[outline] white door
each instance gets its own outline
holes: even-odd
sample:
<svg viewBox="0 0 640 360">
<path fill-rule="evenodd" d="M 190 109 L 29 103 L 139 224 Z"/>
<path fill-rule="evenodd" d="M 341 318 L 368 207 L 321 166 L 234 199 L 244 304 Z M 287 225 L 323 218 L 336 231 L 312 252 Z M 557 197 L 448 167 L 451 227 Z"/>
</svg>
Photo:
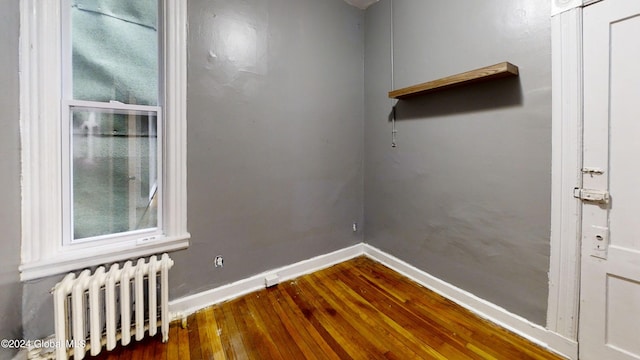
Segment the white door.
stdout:
<svg viewBox="0 0 640 360">
<path fill-rule="evenodd" d="M 590 360 L 640 359 L 640 0 L 605 0 L 584 8 L 584 80 L 583 197 L 605 197 L 596 191 L 590 193 L 588 189 L 607 191 L 610 196 L 609 202 L 583 201 L 581 292 L 579 339 L 580 359 Z"/>
</svg>

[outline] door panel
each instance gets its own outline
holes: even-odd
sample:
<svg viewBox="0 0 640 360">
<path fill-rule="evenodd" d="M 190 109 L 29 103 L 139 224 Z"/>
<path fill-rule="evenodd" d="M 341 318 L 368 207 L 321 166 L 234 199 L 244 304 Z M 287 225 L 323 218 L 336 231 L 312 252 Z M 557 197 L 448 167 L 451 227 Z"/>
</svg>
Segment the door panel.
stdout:
<svg viewBox="0 0 640 360">
<path fill-rule="evenodd" d="M 640 341 L 638 341 L 638 333 L 637 324 L 640 323 L 640 307 L 637 306 L 640 300 L 640 283 L 626 278 L 616 276 L 609 274 L 607 277 L 607 299 L 606 316 L 607 322 L 605 336 L 608 346 L 633 354 L 640 354 Z"/>
<path fill-rule="evenodd" d="M 640 229 L 640 221 L 638 221 L 638 206 L 640 202 L 640 185 L 638 181 L 640 177 L 640 164 L 638 160 L 640 156 L 640 114 L 638 110 L 640 99 L 640 46 L 637 39 L 640 34 L 640 16 L 636 16 L 613 22 L 610 26 L 610 127 L 610 161 L 609 186 L 611 194 L 616 194 L 615 205 L 610 208 L 610 229 L 612 233 L 621 233 L 638 234 Z M 640 250 L 640 236 L 617 236 L 611 238 L 611 244 L 631 249 Z"/>
<path fill-rule="evenodd" d="M 611 201 L 607 204 L 584 202 L 582 223 L 581 296 L 579 337 L 580 358 L 601 360 L 640 359 L 640 40 L 640 0 L 605 0 L 585 8 L 584 13 L 584 123 L 583 152 L 584 166 L 604 170 L 603 174 L 584 174 L 583 188 L 609 191 Z"/>
</svg>

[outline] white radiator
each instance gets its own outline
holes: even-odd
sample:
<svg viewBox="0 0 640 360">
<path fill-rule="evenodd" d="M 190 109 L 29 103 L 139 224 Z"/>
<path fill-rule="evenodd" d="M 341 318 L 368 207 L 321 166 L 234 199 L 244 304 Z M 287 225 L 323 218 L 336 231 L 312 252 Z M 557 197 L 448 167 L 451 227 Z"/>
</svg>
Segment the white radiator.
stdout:
<svg viewBox="0 0 640 360">
<path fill-rule="evenodd" d="M 102 265 L 92 274 L 86 269 L 77 276 L 73 273 L 69 274 L 53 288 L 55 325 L 55 344 L 65 344 L 56 346 L 55 353 L 56 360 L 65 359 L 72 355 L 75 360 L 83 359 L 89 349 L 92 356 L 99 354 L 103 346 L 108 350 L 113 350 L 119 339 L 123 346 L 129 344 L 134 333 L 137 341 L 141 340 L 148 329 L 149 336 L 154 336 L 160 326 L 164 343 L 168 340 L 169 326 L 168 301 L 168 270 L 173 266 L 173 262 L 166 253 L 159 260 L 154 256 L 150 257 L 148 262 L 141 257 L 134 266 L 130 260 L 121 267 L 117 264 L 112 265 L 107 272 Z"/>
</svg>

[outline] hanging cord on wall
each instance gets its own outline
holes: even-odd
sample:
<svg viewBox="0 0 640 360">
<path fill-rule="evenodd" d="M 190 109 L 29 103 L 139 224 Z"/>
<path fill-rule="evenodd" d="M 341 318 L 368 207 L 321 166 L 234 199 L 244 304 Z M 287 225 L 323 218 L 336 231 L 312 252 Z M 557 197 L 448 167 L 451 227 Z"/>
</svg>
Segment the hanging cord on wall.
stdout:
<svg viewBox="0 0 640 360">
<path fill-rule="evenodd" d="M 392 148 L 396 148 L 397 147 L 396 136 L 397 131 L 395 122 L 396 114 L 396 107 L 394 104 L 392 107 L 392 120 L 391 118 L 392 124 L 392 142 L 391 144 Z"/>
<path fill-rule="evenodd" d="M 394 70 L 394 38 L 393 5 L 393 0 L 390 0 L 390 51 L 391 73 L 391 89 L 395 89 Z M 391 99 L 392 110 L 391 114 L 392 130 L 392 140 L 391 144 L 392 148 L 397 148 L 396 136 L 397 132 L 396 125 L 396 107 L 397 99 Z"/>
</svg>

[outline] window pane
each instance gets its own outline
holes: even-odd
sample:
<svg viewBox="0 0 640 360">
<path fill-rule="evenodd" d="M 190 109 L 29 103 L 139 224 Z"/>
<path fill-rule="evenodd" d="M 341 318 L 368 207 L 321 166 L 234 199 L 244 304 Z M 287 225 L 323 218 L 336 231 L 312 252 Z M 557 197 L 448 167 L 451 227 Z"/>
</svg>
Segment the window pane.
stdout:
<svg viewBox="0 0 640 360">
<path fill-rule="evenodd" d="M 159 72 L 158 59 L 158 0 L 72 0 L 71 18 L 73 99 L 106 102 L 113 100 L 128 104 L 158 105 L 158 76 Z"/>
<path fill-rule="evenodd" d="M 158 166 L 157 116 L 155 112 L 94 109 L 79 107 L 72 107 L 71 112 L 73 127 L 72 139 L 73 157 L 73 182 L 72 186 L 73 206 L 73 227 L 74 239 L 79 239 L 143 229 L 157 228 L 158 224 Z"/>
</svg>

